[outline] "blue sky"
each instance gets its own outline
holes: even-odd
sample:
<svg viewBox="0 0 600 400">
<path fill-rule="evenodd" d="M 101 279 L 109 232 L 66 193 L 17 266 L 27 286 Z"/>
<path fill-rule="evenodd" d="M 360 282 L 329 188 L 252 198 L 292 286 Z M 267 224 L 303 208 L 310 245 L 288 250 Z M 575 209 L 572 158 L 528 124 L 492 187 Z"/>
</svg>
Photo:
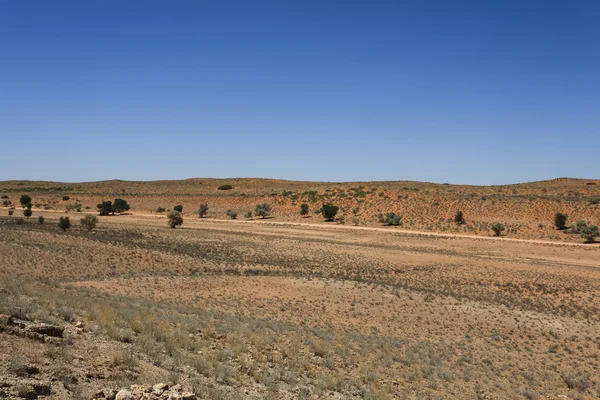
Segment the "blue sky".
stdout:
<svg viewBox="0 0 600 400">
<path fill-rule="evenodd" d="M 600 125 L 600 3 L 596 1 L 414 1 L 410 2 L 256 1 L 112 1 L 0 1 L 0 158 L 0 179 L 83 181 L 110 179 L 146 180 L 197 177 L 263 177 L 323 181 L 404 180 L 478 184 L 503 184 L 563 177 L 599 178 Z"/>
</svg>

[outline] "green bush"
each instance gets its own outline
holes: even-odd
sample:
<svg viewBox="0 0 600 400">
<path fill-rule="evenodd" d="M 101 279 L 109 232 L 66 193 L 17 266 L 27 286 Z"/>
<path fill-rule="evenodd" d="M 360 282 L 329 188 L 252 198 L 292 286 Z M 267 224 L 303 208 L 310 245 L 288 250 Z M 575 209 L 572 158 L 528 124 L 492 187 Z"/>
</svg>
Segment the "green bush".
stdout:
<svg viewBox="0 0 600 400">
<path fill-rule="evenodd" d="M 114 200 L 112 207 L 112 210 L 113 216 L 115 212 L 120 213 L 124 213 L 122 212 L 127 211 L 130 209 L 130 205 L 124 200 L 118 198 Z"/>
<path fill-rule="evenodd" d="M 227 210 L 226 214 L 232 219 L 236 219 L 238 214 L 236 211 L 230 209 L 228 210 Z"/>
<path fill-rule="evenodd" d="M 183 206 L 181 205 L 177 205 L 173 207 L 174 210 L 180 213 L 183 211 Z"/>
<path fill-rule="evenodd" d="M 256 208 L 255 209 L 255 215 L 260 216 L 264 219 L 266 217 L 270 215 L 271 211 L 271 207 L 268 203 L 265 203 L 261 204 L 257 204 Z"/>
<path fill-rule="evenodd" d="M 222 185 L 218 187 L 218 190 L 232 190 L 233 188 L 234 187 L 228 184 L 225 185 Z"/>
<path fill-rule="evenodd" d="M 501 234 L 505 229 L 504 225 L 500 223 L 494 223 L 491 227 L 495 235 L 496 236 L 500 236 Z"/>
<path fill-rule="evenodd" d="M 173 229 L 177 226 L 179 226 L 183 224 L 183 218 L 180 212 L 176 210 L 174 210 L 168 213 L 168 225 Z"/>
<path fill-rule="evenodd" d="M 252 219 L 253 215 L 252 211 L 248 211 L 247 213 L 246 211 L 245 218 L 250 219 Z"/>
<path fill-rule="evenodd" d="M 66 230 L 70 228 L 71 226 L 70 222 L 69 217 L 60 217 L 58 223 L 59 228 L 66 232 Z"/>
<path fill-rule="evenodd" d="M 586 239 L 586 243 L 592 243 L 594 242 L 596 237 L 600 236 L 600 234 L 598 226 L 594 225 L 587 225 L 586 223 L 586 226 L 582 227 L 580 231 L 580 236 L 585 239 Z"/>
<path fill-rule="evenodd" d="M 27 207 L 31 208 L 32 198 L 28 195 L 25 194 L 20 197 L 20 203 L 24 209 L 25 208 Z"/>
<path fill-rule="evenodd" d="M 398 226 L 402 225 L 401 216 L 400 214 L 397 214 L 393 212 L 388 212 L 385 217 L 384 224 L 386 226 Z"/>
<path fill-rule="evenodd" d="M 67 201 L 70 200 L 70 196 L 66 195 L 68 196 L 63 196 L 62 199 L 63 201 Z"/>
<path fill-rule="evenodd" d="M 574 233 L 579 234 L 584 227 L 587 226 L 587 222 L 583 220 L 578 220 L 573 224 L 571 225 L 571 229 L 572 233 Z"/>
<path fill-rule="evenodd" d="M 162 207 L 158 207 L 156 210 L 157 213 L 162 213 L 166 211 L 166 209 Z"/>
<path fill-rule="evenodd" d="M 304 217 L 308 215 L 309 213 L 309 205 L 305 203 L 302 203 L 300 207 L 300 215 Z"/>
<path fill-rule="evenodd" d="M 45 223 L 45 218 L 43 216 L 39 216 L 38 218 L 38 222 L 41 226 L 42 225 Z"/>
<path fill-rule="evenodd" d="M 31 207 L 30 207 L 23 209 L 23 215 L 28 218 L 31 217 L 32 213 Z"/>
<path fill-rule="evenodd" d="M 330 203 L 326 203 L 328 204 L 324 204 L 321 208 L 321 213 L 324 218 L 328 221 L 333 221 L 339 209 L 339 207 L 334 205 Z"/>
<path fill-rule="evenodd" d="M 568 216 L 564 213 L 556 212 L 555 214 L 554 221 L 554 225 L 555 225 L 557 229 L 562 230 L 566 228 L 566 224 Z"/>
<path fill-rule="evenodd" d="M 458 224 L 459 225 L 465 224 L 466 222 L 462 211 L 457 211 L 455 214 L 454 218 L 454 222 Z"/>
</svg>

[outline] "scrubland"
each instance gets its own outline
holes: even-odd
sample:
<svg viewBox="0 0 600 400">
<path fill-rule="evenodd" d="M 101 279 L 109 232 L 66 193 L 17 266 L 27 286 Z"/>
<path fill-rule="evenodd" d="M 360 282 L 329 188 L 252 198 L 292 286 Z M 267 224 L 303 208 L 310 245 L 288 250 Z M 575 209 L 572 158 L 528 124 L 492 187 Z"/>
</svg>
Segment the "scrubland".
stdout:
<svg viewBox="0 0 600 400">
<path fill-rule="evenodd" d="M 0 331 L 0 392 L 9 397 L 17 393 L 15 386 L 37 380 L 48 382 L 53 398 L 90 398 L 100 388 L 159 382 L 179 383 L 192 389 L 201 398 L 307 399 L 311 398 L 414 399 L 548 399 L 600 397 L 600 246 L 497 241 L 461 237 L 443 238 L 355 229 L 335 229 L 330 226 L 294 226 L 223 222 L 188 216 L 182 228 L 169 229 L 163 217 L 135 216 L 136 196 L 126 196 L 132 202 L 133 216 L 99 217 L 98 227 L 89 233 L 75 223 L 70 231 L 61 232 L 56 225 L 59 214 L 48 212 L 43 226 L 31 219 L 15 225 L 15 218 L 0 217 L 0 314 L 65 326 L 65 338 L 44 343 Z"/>
</svg>

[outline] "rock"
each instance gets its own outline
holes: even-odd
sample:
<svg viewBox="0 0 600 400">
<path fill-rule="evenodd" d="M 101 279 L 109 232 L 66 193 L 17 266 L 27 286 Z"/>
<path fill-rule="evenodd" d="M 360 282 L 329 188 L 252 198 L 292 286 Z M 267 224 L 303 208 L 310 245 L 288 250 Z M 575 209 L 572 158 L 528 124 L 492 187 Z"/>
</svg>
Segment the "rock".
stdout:
<svg viewBox="0 0 600 400">
<path fill-rule="evenodd" d="M 183 392 L 181 395 L 181 399 L 184 400 L 195 400 L 197 399 L 195 395 L 193 393 L 189 392 Z"/>
<path fill-rule="evenodd" d="M 182 390 L 182 388 L 180 384 L 178 384 L 174 385 L 171 389 L 171 391 L 173 391 L 178 392 Z"/>
<path fill-rule="evenodd" d="M 106 396 L 103 390 L 101 390 L 97 392 L 92 396 L 95 398 L 105 398 Z"/>
<path fill-rule="evenodd" d="M 63 337 L 64 329 L 63 327 L 42 323 L 34 324 L 30 326 L 31 331 L 44 335 L 55 337 Z"/>
<path fill-rule="evenodd" d="M 133 400 L 133 397 L 130 391 L 125 389 L 123 389 L 118 392 L 117 393 L 114 399 L 115 400 Z"/>
<path fill-rule="evenodd" d="M 169 388 L 170 387 L 166 384 L 162 383 L 158 383 L 152 387 L 154 393 L 156 393 L 160 394 Z"/>
</svg>

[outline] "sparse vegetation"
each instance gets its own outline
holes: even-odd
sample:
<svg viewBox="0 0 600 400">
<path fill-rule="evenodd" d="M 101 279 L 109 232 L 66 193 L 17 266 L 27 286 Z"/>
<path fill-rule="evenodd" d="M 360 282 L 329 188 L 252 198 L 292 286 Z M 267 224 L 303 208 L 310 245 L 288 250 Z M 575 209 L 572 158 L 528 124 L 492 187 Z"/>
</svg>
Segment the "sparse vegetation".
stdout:
<svg viewBox="0 0 600 400">
<path fill-rule="evenodd" d="M 87 230 L 88 232 L 93 230 L 96 227 L 98 218 L 95 215 L 89 215 L 89 214 L 79 220 L 83 228 Z"/>
<path fill-rule="evenodd" d="M 235 211 L 230 209 L 225 213 L 232 219 L 237 219 L 237 217 L 238 213 Z"/>
<path fill-rule="evenodd" d="M 466 223 L 464 216 L 462 211 L 456 211 L 454 218 L 454 222 L 459 225 L 462 225 Z"/>
<path fill-rule="evenodd" d="M 245 218 L 250 219 L 254 218 L 253 217 L 253 215 L 252 211 L 249 211 L 245 213 Z"/>
<path fill-rule="evenodd" d="M 218 190 L 232 190 L 233 188 L 233 186 L 228 184 L 224 184 L 226 185 L 222 185 L 218 187 Z"/>
<path fill-rule="evenodd" d="M 383 223 L 385 226 L 398 226 L 402 225 L 401 216 L 400 214 L 397 214 L 393 212 L 388 212 L 385 217 L 385 219 Z"/>
<path fill-rule="evenodd" d="M 579 232 L 582 238 L 586 239 L 586 243 L 592 243 L 596 240 L 594 239 L 600 236 L 600 234 L 599 229 L 597 225 L 591 225 L 585 224 L 587 225 L 580 227 Z"/>
<path fill-rule="evenodd" d="M 306 203 L 302 203 L 300 209 L 300 215 L 302 215 L 304 217 L 308 216 L 309 212 L 309 205 Z"/>
<path fill-rule="evenodd" d="M 44 225 L 45 221 L 45 218 L 43 216 L 39 216 L 38 218 L 38 222 L 40 225 Z"/>
</svg>

